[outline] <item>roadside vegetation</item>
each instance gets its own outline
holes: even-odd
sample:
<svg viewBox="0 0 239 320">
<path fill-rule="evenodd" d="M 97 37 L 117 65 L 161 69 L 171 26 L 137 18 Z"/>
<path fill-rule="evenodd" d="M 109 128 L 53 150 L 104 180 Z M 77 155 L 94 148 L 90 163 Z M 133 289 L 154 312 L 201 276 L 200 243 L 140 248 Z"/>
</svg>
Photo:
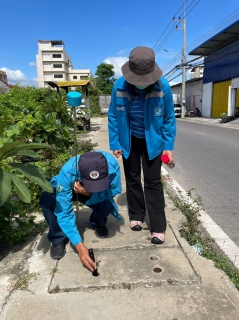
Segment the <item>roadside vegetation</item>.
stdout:
<svg viewBox="0 0 239 320">
<path fill-rule="evenodd" d="M 182 198 L 184 197 L 179 197 L 171 188 L 168 183 L 164 183 L 165 190 L 174 204 L 182 213 L 186 217 L 185 222 L 183 222 L 180 229 L 180 233 L 182 237 L 186 239 L 190 246 L 194 247 L 195 251 L 203 257 L 213 261 L 216 268 L 223 270 L 230 280 L 235 286 L 239 291 L 239 271 L 233 263 L 220 249 L 216 244 L 214 240 L 207 234 L 203 228 L 199 219 L 198 218 L 203 207 L 202 200 L 198 195 L 190 204 Z M 188 191 L 188 196 L 193 200 L 192 193 L 192 189 Z M 235 263 L 239 257 L 235 257 Z"/>
<path fill-rule="evenodd" d="M 52 176 L 58 173 L 63 164 L 75 153 L 74 125 L 72 118 L 73 111 L 67 104 L 66 91 L 60 90 L 60 96 L 53 90 L 49 88 L 22 87 L 15 85 L 8 94 L 0 93 L 0 231 L 0 247 L 11 245 L 24 241 L 29 233 L 43 232 L 47 224 L 36 222 L 36 213 L 41 212 L 39 205 L 39 198 L 43 190 L 51 192 L 52 188 L 49 182 Z M 111 92 L 115 79 L 112 65 L 102 64 L 98 66 L 95 79 L 90 79 L 93 85 L 89 86 L 90 108 L 90 116 L 100 116 L 99 99 L 99 94 Z M 80 140 L 80 127 L 78 127 L 77 136 L 77 154 L 92 150 L 95 145 L 89 140 Z"/>
</svg>

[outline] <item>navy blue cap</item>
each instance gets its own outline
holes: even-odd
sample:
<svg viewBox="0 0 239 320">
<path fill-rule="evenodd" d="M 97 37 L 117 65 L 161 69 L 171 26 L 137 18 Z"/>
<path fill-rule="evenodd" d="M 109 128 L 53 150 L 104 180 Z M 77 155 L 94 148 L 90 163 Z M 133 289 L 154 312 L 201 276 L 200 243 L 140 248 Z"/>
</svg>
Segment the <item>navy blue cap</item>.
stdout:
<svg viewBox="0 0 239 320">
<path fill-rule="evenodd" d="M 107 189 L 109 185 L 108 164 L 106 159 L 104 155 L 100 152 L 92 151 L 94 152 L 86 152 L 80 156 L 79 165 L 79 170 L 81 174 L 83 182 L 85 189 L 89 192 L 99 192 L 103 191 Z"/>
</svg>

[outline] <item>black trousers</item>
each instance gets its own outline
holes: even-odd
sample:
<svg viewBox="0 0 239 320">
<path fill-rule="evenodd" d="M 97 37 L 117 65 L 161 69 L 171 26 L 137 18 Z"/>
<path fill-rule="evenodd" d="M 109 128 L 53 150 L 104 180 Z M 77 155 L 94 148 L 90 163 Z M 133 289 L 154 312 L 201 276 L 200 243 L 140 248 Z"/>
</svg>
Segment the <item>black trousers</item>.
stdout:
<svg viewBox="0 0 239 320">
<path fill-rule="evenodd" d="M 62 230 L 58 222 L 57 217 L 54 213 L 56 202 L 56 192 L 53 193 L 43 192 L 40 198 L 40 205 L 44 216 L 49 226 L 48 239 L 52 244 L 57 244 L 66 240 L 66 236 Z M 101 226 L 106 225 L 107 217 L 112 211 L 113 204 L 109 200 L 105 200 L 101 202 L 90 206 L 89 206 L 93 211 L 90 217 L 90 223 L 95 226 Z M 89 197 L 80 194 L 76 194 L 73 190 L 72 201 L 78 201 L 84 204 L 89 200 Z"/>
<path fill-rule="evenodd" d="M 165 203 L 163 187 L 161 180 L 161 154 L 157 157 L 149 161 L 146 142 L 145 139 L 137 138 L 131 135 L 131 152 L 127 160 L 123 156 L 124 174 L 125 172 L 127 200 L 129 211 L 129 216 L 130 220 L 144 221 L 146 210 L 147 207 L 151 228 L 151 232 L 160 233 L 166 231 Z M 141 163 L 142 163 L 144 182 L 144 191 L 141 180 Z"/>
</svg>

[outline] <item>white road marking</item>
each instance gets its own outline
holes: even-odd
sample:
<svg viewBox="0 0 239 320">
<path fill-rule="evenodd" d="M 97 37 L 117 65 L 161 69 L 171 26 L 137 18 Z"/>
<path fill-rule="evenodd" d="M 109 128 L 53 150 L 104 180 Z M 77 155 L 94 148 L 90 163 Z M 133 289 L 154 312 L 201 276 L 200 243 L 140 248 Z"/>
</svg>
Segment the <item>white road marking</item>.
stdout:
<svg viewBox="0 0 239 320">
<path fill-rule="evenodd" d="M 225 254 L 233 263 L 239 269 L 239 248 L 226 234 L 211 218 L 206 212 L 203 208 L 199 213 L 198 219 L 201 221 L 202 225 L 207 231 L 212 238 L 213 238 L 220 248 Z M 171 186 L 178 196 L 180 198 L 190 204 L 193 204 L 193 200 L 181 186 L 181 185 L 176 182 L 165 168 L 162 165 L 162 170 L 161 170 L 163 175 L 169 176 L 169 180 L 167 181 Z"/>
</svg>

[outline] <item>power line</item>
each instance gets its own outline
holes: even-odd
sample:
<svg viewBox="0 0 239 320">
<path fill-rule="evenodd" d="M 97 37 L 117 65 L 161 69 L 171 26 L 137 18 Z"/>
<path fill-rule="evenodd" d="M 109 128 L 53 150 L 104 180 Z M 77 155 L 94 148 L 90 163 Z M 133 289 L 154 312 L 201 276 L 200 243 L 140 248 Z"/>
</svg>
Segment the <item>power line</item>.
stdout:
<svg viewBox="0 0 239 320">
<path fill-rule="evenodd" d="M 169 77 L 173 74 L 178 71 L 179 67 L 181 69 L 183 65 L 187 67 L 187 69 L 189 69 L 196 66 L 201 65 L 202 65 L 202 63 L 200 60 L 199 62 L 195 64 L 191 64 L 193 62 L 197 60 L 202 59 L 202 56 L 199 56 L 195 58 L 189 61 L 188 61 L 184 64 L 176 65 L 174 68 L 164 75 L 164 77 L 168 80 Z M 177 77 L 182 74 L 182 72 L 177 76 Z M 190 67 L 189 65 L 190 64 Z"/>
<path fill-rule="evenodd" d="M 191 8 L 192 9 L 185 14 L 188 15 L 200 1 L 201 0 L 198 0 L 196 4 Z M 193 0 L 190 4 L 186 9 L 186 12 L 190 6 L 191 5 L 193 5 L 191 4 L 195 1 Z"/>
<path fill-rule="evenodd" d="M 171 27 L 170 32 L 169 30 L 166 36 L 165 35 L 162 41 L 156 46 L 156 44 L 153 47 L 156 54 L 160 49 L 161 49 L 163 45 L 172 33 L 176 30 L 178 25 L 181 23 L 181 18 L 180 21 L 176 24 L 176 28 L 175 29 L 175 24 Z M 187 12 L 187 11 L 193 3 L 193 2 L 197 0 L 192 0 L 192 1 L 186 9 L 185 11 L 185 15 L 184 19 L 192 10 L 201 0 L 198 0 L 194 6 Z M 159 40 L 163 35 L 170 24 L 171 23 L 174 21 L 172 20 L 168 25 L 166 29 L 165 29 L 163 33 L 156 43 L 158 42 Z M 183 4 L 178 11 L 179 12 L 183 6 Z M 183 13 L 182 11 L 181 16 Z M 186 0 L 185 3 L 187 2 Z"/>
<path fill-rule="evenodd" d="M 210 35 L 215 34 L 220 30 L 222 30 L 226 28 L 226 26 L 228 26 L 234 22 L 238 20 L 239 16 L 239 9 L 238 9 L 235 11 L 210 30 L 188 46 L 187 47 L 187 52 L 194 48 L 200 43 L 205 42 L 204 40 L 208 39 Z M 179 61 L 179 59 L 172 58 L 167 64 L 160 68 L 165 69 L 167 69 L 166 70 L 172 66 L 174 63 L 175 65 L 175 61 Z M 234 19 L 238 18 L 237 19 L 237 20 Z"/>
<path fill-rule="evenodd" d="M 204 39 L 208 39 L 211 34 L 215 35 L 219 30 L 222 31 L 227 26 L 231 25 L 233 20 L 234 20 L 235 23 L 237 21 L 234 19 L 239 17 L 239 9 L 238 9 L 230 15 L 228 17 L 221 21 L 221 22 L 211 29 L 209 31 L 194 42 L 191 45 L 190 43 L 190 47 L 194 47 L 196 46 L 198 42 L 202 43 Z M 229 21 L 225 21 L 225 20 L 229 20 Z M 230 17 L 230 20 L 229 19 Z"/>
<path fill-rule="evenodd" d="M 210 61 L 200 61 L 197 63 L 196 63 L 189 67 L 187 68 L 189 69 L 196 66 L 203 66 L 208 63 L 211 63 L 213 61 L 219 60 L 223 58 L 239 52 L 239 50 L 236 50 L 225 54 L 218 57 L 213 58 L 215 59 L 210 59 Z M 182 66 L 180 65 L 178 66 L 176 66 L 170 71 L 166 74 L 163 76 L 169 81 L 171 81 L 176 78 L 182 74 L 182 72 L 174 77 L 173 79 L 168 80 L 168 78 L 178 71 L 178 68 Z M 201 58 L 203 57 L 199 57 L 187 62 L 187 64 Z M 173 74 L 170 74 L 171 73 Z"/>
<path fill-rule="evenodd" d="M 174 30 L 175 32 L 175 27 L 174 24 L 165 36 L 161 42 L 155 49 L 155 55 L 163 45 L 173 32 Z"/>
<path fill-rule="evenodd" d="M 202 43 L 205 42 L 205 39 L 209 39 L 214 33 L 214 35 L 225 29 L 225 28 L 238 20 L 239 13 L 239 9 L 235 11 L 210 30 L 205 34 L 195 41 L 188 46 L 187 48 L 188 52 L 192 48 L 198 46 L 198 43 Z M 177 65 L 175 66 L 167 73 L 163 76 L 169 81 L 171 81 L 178 77 L 182 74 L 182 72 L 178 73 L 178 68 L 182 67 L 182 63 L 181 65 Z M 181 60 L 174 57 L 174 58 L 169 61 L 165 66 L 161 67 L 164 71 L 164 69 L 169 69 L 172 65 Z M 199 65 L 203 66 L 204 64 L 204 60 L 201 60 L 191 66 L 199 66 Z M 238 52 L 236 51 L 235 51 L 214 59 L 211 61 L 217 60 L 223 57 Z M 196 58 L 192 60 L 187 62 L 187 64 L 193 61 L 194 60 L 198 60 L 202 58 L 202 56 L 197 56 Z M 200 0 L 194 5 L 194 6 L 188 13 L 195 7 Z M 173 74 L 175 76 L 172 78 Z M 156 48 L 159 49 L 159 47 Z M 179 54 L 180 55 L 181 51 Z M 169 80 L 167 79 L 170 78 Z"/>
<path fill-rule="evenodd" d="M 160 39 L 163 35 L 164 33 L 172 22 L 172 20 L 170 20 L 169 24 L 167 26 L 160 37 L 158 39 L 155 44 L 152 48 L 154 51 L 154 48 Z M 184 5 L 182 5 L 179 10 L 174 14 L 177 15 L 177 14 L 181 9 L 183 6 Z M 187 3 L 187 0 L 186 1 Z"/>
</svg>

